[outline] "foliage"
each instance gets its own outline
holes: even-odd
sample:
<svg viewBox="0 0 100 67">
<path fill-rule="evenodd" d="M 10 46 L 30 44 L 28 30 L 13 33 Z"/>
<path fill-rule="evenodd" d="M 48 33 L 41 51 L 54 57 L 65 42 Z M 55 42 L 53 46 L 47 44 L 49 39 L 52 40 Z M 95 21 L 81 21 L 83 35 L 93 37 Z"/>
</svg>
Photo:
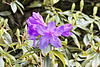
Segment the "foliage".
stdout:
<svg viewBox="0 0 100 67">
<path fill-rule="evenodd" d="M 75 3 L 72 4 L 72 6 L 71 10 L 62 11 L 62 10 L 54 6 L 55 4 L 59 2 L 59 0 L 45 0 L 42 2 L 38 0 L 31 3 L 30 6 L 24 7 L 26 2 L 28 1 L 24 0 L 21 1 L 17 0 L 11 0 L 13 1 L 8 0 L 7 2 L 4 0 L 1 1 L 3 2 L 0 2 L 0 7 L 2 7 L 6 4 L 10 7 L 9 9 L 11 10 L 7 11 L 9 10 L 4 10 L 0 12 L 0 16 L 3 16 L 1 17 L 0 18 L 0 63 L 0 67 L 75 67 L 96 67 L 100 66 L 100 17 L 96 16 L 98 9 L 98 8 L 96 5 L 93 9 L 93 15 L 87 15 L 82 12 L 84 8 L 83 8 L 85 4 L 84 5 L 84 0 L 81 0 L 80 3 L 80 11 L 76 11 L 75 8 Z M 24 17 L 26 13 L 25 10 L 30 9 L 41 8 L 44 10 L 41 13 L 42 16 L 43 14 L 45 21 L 46 25 L 47 24 L 52 21 L 55 21 L 56 26 L 60 26 L 69 23 L 73 26 L 73 29 L 70 31 L 73 33 L 72 36 L 68 37 L 60 36 L 59 37 L 61 41 L 63 46 L 60 48 L 51 47 L 49 44 L 45 49 L 41 49 L 41 50 L 37 47 L 38 48 L 33 48 L 33 40 L 28 40 L 29 36 L 27 33 L 27 29 L 26 18 L 24 18 L 24 20 L 20 17 Z M 36 38 L 36 45 L 39 45 L 39 38 L 42 36 L 40 36 Z M 16 21 L 23 21 L 23 22 L 24 23 L 17 23 Z M 16 20 L 13 18 L 20 18 L 20 20 Z M 16 17 L 15 16 L 15 15 L 20 15 Z M 35 4 L 37 5 L 32 5 Z M 19 8 L 19 12 L 18 10 Z M 0 8 L 1 9 L 3 8 Z"/>
</svg>

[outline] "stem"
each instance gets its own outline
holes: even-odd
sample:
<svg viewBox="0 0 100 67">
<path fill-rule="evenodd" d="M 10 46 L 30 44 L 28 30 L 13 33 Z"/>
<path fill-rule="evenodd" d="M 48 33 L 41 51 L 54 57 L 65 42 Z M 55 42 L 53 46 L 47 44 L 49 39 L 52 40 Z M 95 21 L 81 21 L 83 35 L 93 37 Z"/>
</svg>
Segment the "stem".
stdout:
<svg viewBox="0 0 100 67">
<path fill-rule="evenodd" d="M 8 16 L 11 20 L 13 22 L 18 26 L 20 26 L 16 23 L 18 22 L 15 22 L 11 16 Z"/>
<path fill-rule="evenodd" d="M 5 1 L 2 2 L 8 5 L 9 5 L 11 4 Z"/>
<path fill-rule="evenodd" d="M 34 57 L 34 59 L 38 65 L 40 67 L 40 66 L 36 59 Z"/>
<path fill-rule="evenodd" d="M 41 66 L 39 67 L 44 67 L 42 66 L 42 62 L 41 51 L 40 53 L 40 62 Z"/>
</svg>

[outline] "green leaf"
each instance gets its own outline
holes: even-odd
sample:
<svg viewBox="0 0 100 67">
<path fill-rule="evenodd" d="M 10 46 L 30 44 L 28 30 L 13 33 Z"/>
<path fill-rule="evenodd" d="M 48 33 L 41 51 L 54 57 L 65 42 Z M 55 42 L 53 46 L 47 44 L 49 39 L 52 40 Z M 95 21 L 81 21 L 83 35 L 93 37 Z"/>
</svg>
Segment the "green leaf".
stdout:
<svg viewBox="0 0 100 67">
<path fill-rule="evenodd" d="M 97 41 L 99 44 L 100 40 L 99 36 L 94 36 L 93 39 Z"/>
<path fill-rule="evenodd" d="M 20 2 L 16 0 L 15 2 L 19 5 L 24 9 L 24 7 Z"/>
<path fill-rule="evenodd" d="M 55 15 L 56 26 L 58 23 L 60 23 L 60 19 L 58 15 L 59 14 Z"/>
<path fill-rule="evenodd" d="M 0 67 L 4 67 L 4 62 L 2 58 L 0 56 Z"/>
<path fill-rule="evenodd" d="M 24 13 L 20 7 L 20 6 L 16 4 L 21 13 L 24 15 Z"/>
<path fill-rule="evenodd" d="M 33 53 L 35 54 L 32 55 L 37 62 L 40 62 L 40 60 L 37 54 Z"/>
<path fill-rule="evenodd" d="M 6 30 L 3 31 L 5 32 L 2 37 L 3 38 L 5 43 L 6 43 L 9 47 L 12 42 L 12 39 L 9 33 L 7 32 L 6 31 Z"/>
<path fill-rule="evenodd" d="M 17 29 L 16 34 L 16 35 L 19 39 L 20 35 L 20 31 L 21 30 Z"/>
<path fill-rule="evenodd" d="M 15 64 L 15 67 L 21 67 L 23 66 L 19 64 Z"/>
<path fill-rule="evenodd" d="M 73 3 L 71 8 L 71 12 L 73 12 L 75 8 L 75 3 Z"/>
<path fill-rule="evenodd" d="M 11 4 L 10 2 L 11 8 L 14 14 L 17 10 L 17 7 L 15 2 L 11 2 Z"/>
<path fill-rule="evenodd" d="M 97 56 L 95 56 L 92 61 L 92 67 L 97 67 L 98 66 L 97 63 Z"/>
<path fill-rule="evenodd" d="M 98 53 L 97 58 L 97 65 L 100 65 L 100 55 Z"/>
<path fill-rule="evenodd" d="M 51 0 L 51 4 L 53 5 L 57 3 L 58 2 L 60 1 L 58 0 Z"/>
<path fill-rule="evenodd" d="M 51 0 L 44 0 L 44 4 L 51 4 Z"/>
<path fill-rule="evenodd" d="M 90 59 L 85 59 L 87 60 L 83 61 L 81 65 L 83 66 L 81 67 L 85 67 L 85 66 L 89 61 L 90 63 Z"/>
<path fill-rule="evenodd" d="M 7 27 L 8 25 L 8 19 L 5 19 L 4 22 L 4 26 L 2 27 Z"/>
<path fill-rule="evenodd" d="M 31 8 L 37 7 L 41 7 L 42 5 L 43 4 L 39 1 L 35 1 L 31 3 L 30 6 L 27 6 Z"/>
<path fill-rule="evenodd" d="M 67 45 L 67 48 L 71 50 L 69 51 L 80 51 L 82 50 L 77 47 L 75 47 L 71 45 Z"/>
<path fill-rule="evenodd" d="M 81 32 L 78 30 L 73 31 L 75 30 L 72 31 L 72 32 L 79 36 L 81 35 Z"/>
<path fill-rule="evenodd" d="M 85 35 L 83 39 L 83 41 L 86 47 L 89 43 L 89 40 L 87 35 Z"/>
<path fill-rule="evenodd" d="M 93 22 L 98 26 L 98 28 L 100 31 L 100 23 L 96 21 Z"/>
<path fill-rule="evenodd" d="M 85 67 L 92 67 L 92 63 L 90 62 L 88 63 L 86 63 Z"/>
<path fill-rule="evenodd" d="M 77 35 L 72 34 L 71 36 L 73 39 L 76 45 L 80 48 L 80 44 L 76 36 Z"/>
<path fill-rule="evenodd" d="M 60 41 L 63 43 L 61 44 L 67 46 L 67 39 L 64 40 L 66 41 Z"/>
<path fill-rule="evenodd" d="M 95 57 L 96 55 L 96 53 L 94 52 L 92 53 L 87 55 L 87 59 L 91 59 Z"/>
<path fill-rule="evenodd" d="M 80 63 L 79 62 L 75 62 L 76 67 L 81 67 Z"/>
<path fill-rule="evenodd" d="M 90 30 L 82 25 L 78 25 L 78 27 L 84 30 L 88 31 Z"/>
<path fill-rule="evenodd" d="M 51 61 L 49 57 L 50 56 L 46 56 L 44 63 L 44 67 L 51 67 Z"/>
<path fill-rule="evenodd" d="M 25 46 L 22 46 L 22 49 L 24 54 L 28 51 Z"/>
<path fill-rule="evenodd" d="M 72 59 L 70 60 L 69 61 L 69 67 L 74 67 L 75 65 L 74 60 Z"/>
<path fill-rule="evenodd" d="M 51 45 L 49 43 L 45 49 L 42 49 L 42 54 L 44 55 L 50 52 L 51 48 Z"/>
<path fill-rule="evenodd" d="M 3 16 L 7 16 L 11 15 L 11 12 L 9 11 L 2 11 L 4 12 L 0 12 L 0 15 Z"/>
<path fill-rule="evenodd" d="M 0 38 L 1 38 L 4 32 L 4 31 L 3 27 L 0 31 Z"/>
<path fill-rule="evenodd" d="M 58 12 L 62 15 L 63 14 L 64 15 L 71 16 L 72 15 L 70 11 L 66 11 L 62 12 Z"/>
<path fill-rule="evenodd" d="M 96 16 L 98 9 L 96 5 L 93 9 L 93 16 Z"/>
<path fill-rule="evenodd" d="M 46 18 L 45 23 L 50 23 L 48 22 L 49 20 L 50 15 L 48 14 Z"/>
<path fill-rule="evenodd" d="M 68 63 L 68 59 L 64 58 L 66 66 L 67 65 L 68 67 L 69 61 Z"/>
<path fill-rule="evenodd" d="M 30 55 L 35 54 L 33 53 L 27 53 L 29 54 L 25 54 L 20 57 L 20 59 L 21 59 Z"/>
<path fill-rule="evenodd" d="M 55 50 L 52 50 L 53 54 L 59 58 L 62 62 L 64 66 L 65 67 L 65 63 L 64 56 L 59 52 Z"/>
<path fill-rule="evenodd" d="M 84 0 L 81 0 L 80 3 L 80 11 L 82 11 L 84 6 Z"/>
</svg>

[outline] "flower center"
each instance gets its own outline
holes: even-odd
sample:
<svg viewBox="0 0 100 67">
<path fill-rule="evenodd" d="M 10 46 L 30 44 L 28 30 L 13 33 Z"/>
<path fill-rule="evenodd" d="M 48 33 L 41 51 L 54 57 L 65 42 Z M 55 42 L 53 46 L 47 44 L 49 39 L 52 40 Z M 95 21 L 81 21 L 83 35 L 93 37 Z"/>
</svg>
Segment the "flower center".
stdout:
<svg viewBox="0 0 100 67">
<path fill-rule="evenodd" d="M 53 34 L 53 31 L 50 30 L 49 33 L 52 34 Z"/>
</svg>

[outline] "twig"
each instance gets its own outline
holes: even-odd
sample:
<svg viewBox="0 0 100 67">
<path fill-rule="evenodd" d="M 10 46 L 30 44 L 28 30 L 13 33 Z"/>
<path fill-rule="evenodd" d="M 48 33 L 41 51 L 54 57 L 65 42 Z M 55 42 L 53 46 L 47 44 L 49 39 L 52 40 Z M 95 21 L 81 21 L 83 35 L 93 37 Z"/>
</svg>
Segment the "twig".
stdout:
<svg viewBox="0 0 100 67">
<path fill-rule="evenodd" d="M 20 26 L 9 16 L 8 16 L 11 20 L 13 22 L 18 26 Z"/>
<path fill-rule="evenodd" d="M 40 67 L 40 66 L 36 59 L 34 57 L 34 59 L 38 65 Z"/>
<path fill-rule="evenodd" d="M 11 4 L 5 1 L 2 2 L 8 5 L 9 5 Z"/>
<path fill-rule="evenodd" d="M 39 67 L 44 67 L 42 66 L 42 62 L 41 51 L 40 53 L 40 60 L 41 66 Z"/>
</svg>

